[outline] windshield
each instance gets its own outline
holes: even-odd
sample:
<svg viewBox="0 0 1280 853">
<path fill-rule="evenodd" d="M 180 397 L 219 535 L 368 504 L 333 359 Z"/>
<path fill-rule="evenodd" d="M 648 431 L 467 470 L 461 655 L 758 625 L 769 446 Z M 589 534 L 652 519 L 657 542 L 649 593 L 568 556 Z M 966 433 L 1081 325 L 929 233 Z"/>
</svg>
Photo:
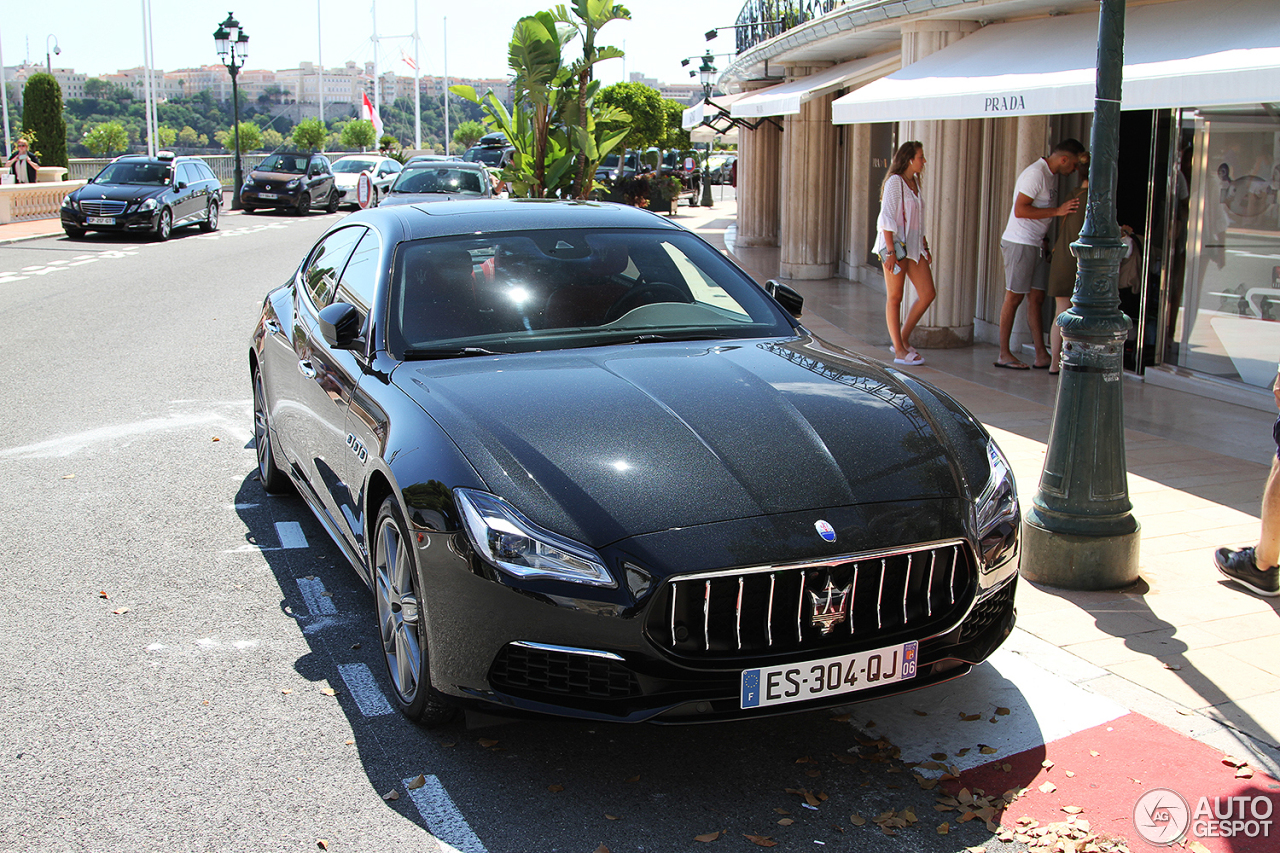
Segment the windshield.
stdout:
<svg viewBox="0 0 1280 853">
<path fill-rule="evenodd" d="M 391 191 L 397 193 L 440 193 L 481 195 L 484 191 L 484 184 L 488 177 L 476 170 L 441 167 L 428 165 L 426 166 L 409 168 L 402 171 L 391 187 Z"/>
<path fill-rule="evenodd" d="M 499 147 L 474 147 L 465 151 L 464 160 L 471 162 L 480 162 L 487 166 L 495 167 L 500 166 L 506 149 Z"/>
<path fill-rule="evenodd" d="M 353 173 L 357 174 L 366 171 L 373 171 L 376 167 L 376 161 L 368 160 L 344 159 L 340 159 L 332 163 L 332 170 L 336 173 Z"/>
<path fill-rule="evenodd" d="M 172 167 L 166 163 L 138 162 L 116 162 L 105 167 L 94 179 L 94 183 L 153 186 L 168 186 L 172 181 Z"/>
<path fill-rule="evenodd" d="M 431 358 L 677 340 L 714 340 L 790 336 L 795 330 L 783 311 L 743 273 L 701 240 L 685 232 L 662 230 L 557 230 L 483 234 L 409 242 L 398 248 L 392 282 L 388 346 L 400 358 Z"/>
<path fill-rule="evenodd" d="M 259 171 L 294 174 L 302 174 L 306 172 L 308 161 L 307 156 L 298 156 L 286 154 L 274 154 L 267 157 L 255 170 Z"/>
</svg>

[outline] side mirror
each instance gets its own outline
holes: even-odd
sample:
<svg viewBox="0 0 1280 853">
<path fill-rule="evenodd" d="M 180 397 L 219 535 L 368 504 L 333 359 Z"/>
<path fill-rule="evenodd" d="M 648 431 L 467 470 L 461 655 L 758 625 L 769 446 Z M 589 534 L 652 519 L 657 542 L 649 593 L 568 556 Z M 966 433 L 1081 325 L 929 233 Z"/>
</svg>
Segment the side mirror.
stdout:
<svg viewBox="0 0 1280 853">
<path fill-rule="evenodd" d="M 787 312 L 797 319 L 801 317 L 804 299 L 799 293 L 792 288 L 775 280 L 768 280 L 765 284 L 765 290 Z"/>
<path fill-rule="evenodd" d="M 331 304 L 320 311 L 318 317 L 321 334 L 327 343 L 335 349 L 351 349 L 360 334 L 361 320 L 358 310 L 349 303 L 337 302 Z"/>
<path fill-rule="evenodd" d="M 185 181 L 180 180 L 176 182 L 175 187 L 178 191 L 184 190 L 188 186 Z"/>
</svg>

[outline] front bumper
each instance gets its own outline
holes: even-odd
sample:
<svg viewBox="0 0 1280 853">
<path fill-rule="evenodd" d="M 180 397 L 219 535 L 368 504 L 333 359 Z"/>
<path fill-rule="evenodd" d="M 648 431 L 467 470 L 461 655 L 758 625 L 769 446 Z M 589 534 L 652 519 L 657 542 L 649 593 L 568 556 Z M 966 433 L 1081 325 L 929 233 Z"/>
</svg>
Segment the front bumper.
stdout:
<svg viewBox="0 0 1280 853">
<path fill-rule="evenodd" d="M 623 722 L 692 723 L 761 717 L 837 706 L 913 690 L 957 677 L 985 659 L 1009 636 L 1015 622 L 1016 538 L 992 564 L 980 564 L 970 543 L 954 537 L 929 537 L 961 555 L 962 571 L 952 577 L 935 562 L 931 575 L 922 549 L 908 566 L 904 549 L 866 549 L 873 559 L 804 560 L 789 567 L 779 565 L 769 602 L 773 613 L 791 612 L 788 620 L 766 618 L 777 626 L 762 633 L 760 580 L 770 575 L 769 569 L 705 573 L 678 571 L 665 581 L 654 581 L 637 568 L 657 552 L 631 541 L 627 552 L 608 555 L 615 577 L 626 580 L 615 591 L 563 583 L 519 584 L 485 566 L 472 554 L 462 534 L 433 533 L 418 547 L 432 601 L 427 608 L 431 679 L 435 689 L 459 705 L 491 713 L 552 715 Z M 918 641 L 917 675 L 911 679 L 806 701 L 743 709 L 741 697 L 744 670 L 794 664 Z M 783 587 L 806 572 L 809 592 L 829 579 L 852 590 L 846 633 L 824 636 L 804 594 L 785 599 Z M 705 597 L 690 608 L 673 589 L 701 588 L 709 575 L 715 575 Z M 709 535 L 732 543 L 733 522 Z M 687 548 L 687 539 L 674 549 L 707 557 L 706 549 Z M 876 601 L 876 589 L 883 606 L 873 613 L 858 601 Z M 865 574 L 849 582 L 848 567 L 855 562 Z M 879 581 L 876 571 L 885 571 L 888 582 Z M 826 515 L 840 529 L 835 512 Z M 804 613 L 798 627 L 796 608 Z"/>
<path fill-rule="evenodd" d="M 268 191 L 246 186 L 241 188 L 241 208 L 275 208 L 296 207 L 298 203 L 302 190 L 286 191 Z"/>
<path fill-rule="evenodd" d="M 94 230 L 108 232 L 139 232 L 156 230 L 158 217 L 161 207 L 153 210 L 129 212 L 107 216 L 90 216 L 78 210 L 71 210 L 64 206 L 60 212 L 61 223 L 64 229 Z"/>
</svg>

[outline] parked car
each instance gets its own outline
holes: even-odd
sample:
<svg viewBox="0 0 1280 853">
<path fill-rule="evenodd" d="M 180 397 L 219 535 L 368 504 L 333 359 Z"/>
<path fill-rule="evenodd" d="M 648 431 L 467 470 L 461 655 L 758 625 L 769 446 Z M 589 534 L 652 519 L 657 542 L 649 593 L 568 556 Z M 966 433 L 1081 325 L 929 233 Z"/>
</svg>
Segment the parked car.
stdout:
<svg viewBox="0 0 1280 853">
<path fill-rule="evenodd" d="M 337 211 L 342 196 L 336 184 L 330 162 L 324 155 L 316 153 L 278 152 L 268 156 L 245 178 L 241 192 L 241 206 L 247 214 L 266 208 L 288 208 L 303 216 L 316 205 L 331 213 Z"/>
<path fill-rule="evenodd" d="M 709 178 L 711 183 L 717 185 L 730 183 L 730 179 L 734 165 L 737 159 L 736 155 L 714 155 L 708 160 Z"/>
<path fill-rule="evenodd" d="M 421 161 L 406 166 L 395 179 L 382 203 L 388 205 L 489 198 L 494 195 L 489 170 L 481 163 L 458 161 Z"/>
<path fill-rule="evenodd" d="M 714 247 L 663 217 L 621 205 L 523 199 L 377 208 L 349 215 L 318 240 L 287 283 L 268 292 L 247 347 L 259 478 L 268 493 L 294 487 L 372 591 L 375 604 L 355 642 L 376 634 L 394 703 L 412 720 L 440 724 L 458 708 L 630 722 L 714 721 L 813 710 L 953 680 L 990 655 L 1013 630 L 1020 513 L 1010 466 L 984 427 L 952 398 L 911 374 L 824 342 L 800 325 L 803 299 L 784 284 L 761 286 Z"/>
<path fill-rule="evenodd" d="M 624 162 L 620 153 L 608 153 L 597 168 L 594 176 L 596 181 L 607 184 L 616 183 L 634 177 L 640 170 L 639 151 L 628 151 Z"/>
<path fill-rule="evenodd" d="M 340 204 L 348 204 L 357 207 L 356 188 L 360 174 L 368 172 L 373 183 L 374 193 L 369 206 L 377 206 L 380 198 L 386 194 L 402 168 L 401 164 L 393 159 L 373 154 L 354 154 L 341 157 L 331 163 L 334 180 L 340 194 Z"/>
<path fill-rule="evenodd" d="M 494 169 L 501 169 L 508 165 L 515 150 L 508 142 L 504 134 L 500 132 L 496 132 L 484 136 L 463 154 L 463 160 L 469 162 L 478 162 Z"/>
<path fill-rule="evenodd" d="M 176 157 L 172 152 L 162 151 L 154 158 L 139 155 L 119 157 L 105 167 L 86 184 L 66 196 L 61 207 L 60 216 L 63 229 L 69 238 L 78 239 L 90 230 L 109 232 L 149 232 L 161 241 L 169 239 L 173 228 L 196 224 L 204 231 L 215 231 L 218 227 L 222 195 L 221 183 L 204 161 L 193 157 Z"/>
<path fill-rule="evenodd" d="M 429 154 L 421 154 L 410 157 L 403 165 L 407 166 L 415 163 L 426 162 L 453 161 L 459 161 L 463 159 L 460 155 Z"/>
</svg>

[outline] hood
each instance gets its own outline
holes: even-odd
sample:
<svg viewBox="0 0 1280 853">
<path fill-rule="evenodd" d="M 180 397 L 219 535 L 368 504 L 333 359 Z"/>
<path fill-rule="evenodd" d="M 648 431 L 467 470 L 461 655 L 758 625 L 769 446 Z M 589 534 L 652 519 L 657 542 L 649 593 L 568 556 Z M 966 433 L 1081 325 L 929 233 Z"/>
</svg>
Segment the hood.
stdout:
<svg viewBox="0 0 1280 853">
<path fill-rule="evenodd" d="M 456 200 L 463 201 L 471 201 L 491 198 L 487 196 L 480 196 L 468 193 L 413 193 L 389 192 L 380 202 L 380 206 L 393 205 L 421 204 Z"/>
<path fill-rule="evenodd" d="M 296 173 L 268 172 L 267 171 L 254 170 L 249 174 L 255 182 L 278 182 L 282 184 L 299 179 L 305 179 L 307 175 Z"/>
<path fill-rule="evenodd" d="M 170 187 L 89 183 L 71 193 L 76 202 L 100 200 L 132 201 L 143 200 L 149 197 L 163 195 Z"/>
<path fill-rule="evenodd" d="M 720 345 L 670 343 L 408 363 L 392 379 L 443 427 L 492 490 L 539 524 L 597 547 L 637 534 L 765 515 L 875 503 L 956 497 L 961 491 L 946 448 L 908 388 L 875 362 L 808 346 L 806 339 Z"/>
</svg>

